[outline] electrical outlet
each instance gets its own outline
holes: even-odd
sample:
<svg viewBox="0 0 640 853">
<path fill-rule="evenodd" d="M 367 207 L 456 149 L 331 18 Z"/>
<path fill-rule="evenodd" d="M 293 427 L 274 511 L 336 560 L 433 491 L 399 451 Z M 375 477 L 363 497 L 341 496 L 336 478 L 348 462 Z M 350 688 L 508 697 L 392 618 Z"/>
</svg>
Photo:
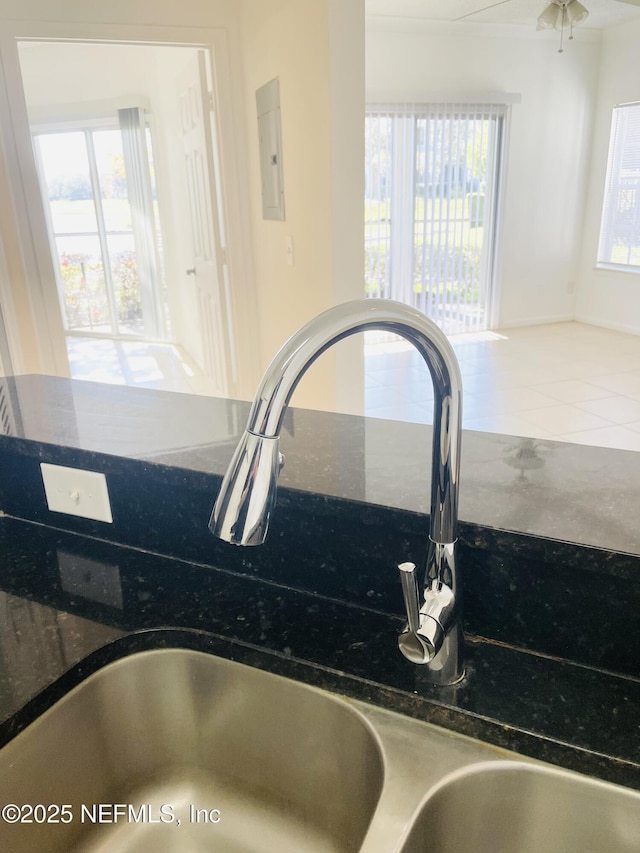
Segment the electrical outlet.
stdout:
<svg viewBox="0 0 640 853">
<path fill-rule="evenodd" d="M 41 471 L 49 510 L 109 523 L 113 522 L 105 475 L 101 473 L 54 465 L 47 463 L 41 463 Z"/>
</svg>

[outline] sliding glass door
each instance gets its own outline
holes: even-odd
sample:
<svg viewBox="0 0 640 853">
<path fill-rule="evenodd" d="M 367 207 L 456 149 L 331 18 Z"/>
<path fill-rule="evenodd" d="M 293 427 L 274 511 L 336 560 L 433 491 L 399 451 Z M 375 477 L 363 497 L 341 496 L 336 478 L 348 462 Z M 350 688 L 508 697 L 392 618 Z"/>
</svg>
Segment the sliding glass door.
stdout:
<svg viewBox="0 0 640 853">
<path fill-rule="evenodd" d="M 397 299 L 420 309 L 449 334 L 483 330 L 490 325 L 496 241 L 497 204 L 501 174 L 505 113 L 505 107 L 490 105 L 456 105 L 432 104 L 415 106 L 369 107 L 366 120 L 365 233 L 365 295 L 372 298 L 381 297 Z"/>
<path fill-rule="evenodd" d="M 68 333 L 158 339 L 165 337 L 160 254 L 161 242 L 157 214 L 149 133 L 141 111 L 136 108 L 119 110 L 119 123 L 98 122 L 33 134 L 43 193 L 48 202 L 45 206 L 53 257 L 57 259 L 57 278 L 65 328 Z"/>
</svg>

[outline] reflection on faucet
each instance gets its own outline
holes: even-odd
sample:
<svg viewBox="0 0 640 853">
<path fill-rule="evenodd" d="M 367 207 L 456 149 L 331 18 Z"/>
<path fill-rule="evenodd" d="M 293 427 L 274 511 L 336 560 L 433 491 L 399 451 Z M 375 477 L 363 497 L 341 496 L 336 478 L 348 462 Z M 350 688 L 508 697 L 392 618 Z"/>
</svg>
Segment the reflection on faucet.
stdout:
<svg viewBox="0 0 640 853">
<path fill-rule="evenodd" d="M 254 400 L 246 430 L 236 449 L 222 484 L 209 524 L 210 530 L 221 539 L 238 545 L 257 545 L 264 542 L 276 498 L 277 478 L 282 459 L 278 449 L 280 430 L 289 401 L 302 376 L 315 359 L 336 342 L 355 333 L 375 329 L 396 333 L 414 345 L 426 362 L 434 385 L 434 409 L 429 546 L 425 573 L 424 591 L 421 597 L 414 563 L 402 563 L 399 567 L 408 622 L 397 640 L 403 655 L 412 662 L 427 665 L 432 683 L 451 684 L 463 678 L 461 610 L 461 585 L 455 561 L 461 432 L 461 378 L 456 356 L 446 337 L 436 325 L 417 310 L 393 301 L 377 299 L 352 302 L 332 308 L 312 320 L 289 339 L 278 353 L 267 370 Z"/>
</svg>

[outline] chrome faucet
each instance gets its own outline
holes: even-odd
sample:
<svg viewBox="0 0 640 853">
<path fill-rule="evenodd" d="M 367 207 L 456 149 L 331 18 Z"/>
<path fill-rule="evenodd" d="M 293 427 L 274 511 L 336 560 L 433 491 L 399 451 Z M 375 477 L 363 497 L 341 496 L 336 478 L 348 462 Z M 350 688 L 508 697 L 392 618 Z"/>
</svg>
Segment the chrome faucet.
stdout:
<svg viewBox="0 0 640 853">
<path fill-rule="evenodd" d="M 455 560 L 461 431 L 461 377 L 455 353 L 443 332 L 423 314 L 401 303 L 378 298 L 341 304 L 319 315 L 294 334 L 279 351 L 266 371 L 251 408 L 247 427 L 234 453 L 212 512 L 209 528 L 218 537 L 228 542 L 241 545 L 257 545 L 264 542 L 275 503 L 277 480 L 284 459 L 279 452 L 279 436 L 286 408 L 301 377 L 316 358 L 336 342 L 357 332 L 376 329 L 396 333 L 412 343 L 425 360 L 433 382 L 434 398 L 430 526 L 424 590 L 421 596 L 414 563 L 405 562 L 398 566 L 408 621 L 397 640 L 402 654 L 413 663 L 427 665 L 429 681 L 440 684 L 453 684 L 463 678 L 461 604 L 461 584 Z"/>
</svg>

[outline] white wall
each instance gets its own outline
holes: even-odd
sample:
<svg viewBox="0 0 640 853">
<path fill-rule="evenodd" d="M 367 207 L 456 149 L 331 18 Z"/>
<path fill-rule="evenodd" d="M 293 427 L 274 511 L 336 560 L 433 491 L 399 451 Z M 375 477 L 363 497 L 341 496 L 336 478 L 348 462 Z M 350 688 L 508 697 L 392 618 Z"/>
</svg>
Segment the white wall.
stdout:
<svg viewBox="0 0 640 853">
<path fill-rule="evenodd" d="M 331 131 L 332 202 L 331 208 L 334 299 L 336 303 L 362 298 L 364 290 L 364 223 L 363 219 L 364 173 L 365 59 L 365 0 L 329 0 L 329 36 Z M 341 342 L 336 348 L 337 379 L 336 390 L 336 411 L 361 415 L 364 410 L 364 355 L 362 334 Z"/>
<path fill-rule="evenodd" d="M 640 20 L 623 25 L 605 30 L 603 39 L 600 78 L 596 114 L 596 127 L 593 139 L 591 177 L 587 201 L 581 257 L 579 285 L 576 302 L 576 319 L 640 335 L 640 274 L 600 269 L 596 269 L 597 254 L 612 113 L 615 104 L 637 101 L 640 97 L 639 81 L 640 77 Z"/>
<path fill-rule="evenodd" d="M 242 37 L 248 135 L 250 197 L 262 362 L 264 368 L 287 338 L 303 324 L 335 303 L 363 294 L 363 235 L 362 214 L 364 82 L 364 6 L 362 0 L 345 3 L 340 0 L 242 0 Z M 279 78 L 285 206 L 285 222 L 262 219 L 255 90 L 275 78 Z M 297 390 L 294 404 L 334 411 L 337 402 L 335 353 L 329 352 L 313 366 Z M 293 241 L 293 264 L 287 263 L 286 238 Z"/>
<path fill-rule="evenodd" d="M 21 42 L 19 46 L 21 72 L 30 119 L 40 121 L 83 117 L 87 114 L 96 114 L 96 102 L 118 101 L 129 96 L 150 95 L 156 89 L 153 53 L 156 47 L 141 47 L 125 45 L 65 44 L 46 42 Z M 111 70 L 109 74 L 104 73 L 106 66 Z"/>
<path fill-rule="evenodd" d="M 461 22 L 454 25 L 372 18 L 367 26 L 366 79 L 368 100 L 423 102 L 432 97 L 445 95 L 452 100 L 495 93 L 517 93 L 522 103 L 512 105 L 505 175 L 503 214 L 498 269 L 500 292 L 499 327 L 571 319 L 573 315 L 589 158 L 600 49 L 598 34 L 581 29 L 559 55 L 557 34 L 530 32 L 521 27 L 478 26 Z"/>
<path fill-rule="evenodd" d="M 3 0 L 0 12 L 0 20 L 24 22 L 43 22 L 141 25 L 191 27 L 233 27 L 237 17 L 237 0 L 182 0 L 179 4 L 173 0 L 156 0 L 152 3 L 141 0 L 110 0 L 107 4 L 101 0 L 87 0 L 83 3 L 76 0 L 57 0 L 53 9 L 51 0 Z"/>
</svg>

